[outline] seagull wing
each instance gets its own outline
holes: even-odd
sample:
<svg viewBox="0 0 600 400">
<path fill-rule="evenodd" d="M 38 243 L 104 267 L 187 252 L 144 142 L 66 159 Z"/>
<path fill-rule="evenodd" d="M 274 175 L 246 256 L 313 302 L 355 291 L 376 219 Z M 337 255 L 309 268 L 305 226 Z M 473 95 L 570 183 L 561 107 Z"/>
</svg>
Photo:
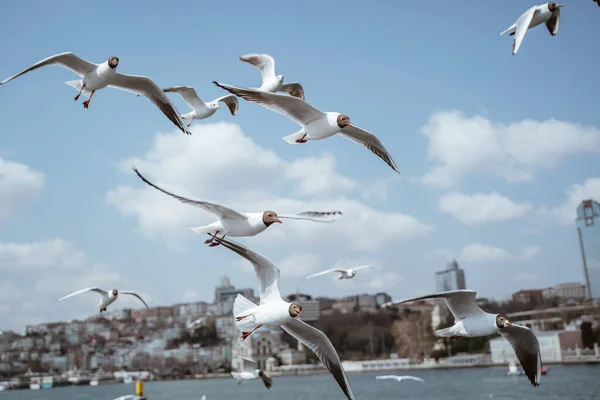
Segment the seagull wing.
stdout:
<svg viewBox="0 0 600 400">
<path fill-rule="evenodd" d="M 286 92 L 292 96 L 300 98 L 300 99 L 305 100 L 305 96 L 303 87 L 299 83 L 295 82 L 284 84 L 283 84 L 279 90 L 283 92 Z"/>
<path fill-rule="evenodd" d="M 296 318 L 291 321 L 281 326 L 285 331 L 312 350 L 333 376 L 348 399 L 353 400 L 354 396 L 339 357 L 331 342 L 323 332 L 315 328 Z"/>
<path fill-rule="evenodd" d="M 268 260 L 261 255 L 233 241 L 226 239 L 222 239 L 221 245 L 235 252 L 253 264 L 259 283 L 260 301 L 261 305 L 274 300 L 283 301 L 279 289 L 279 284 L 280 270 Z"/>
<path fill-rule="evenodd" d="M 24 74 L 33 70 L 49 65 L 57 64 L 72 71 L 81 77 L 97 68 L 97 65 L 84 60 L 69 51 L 51 56 L 36 63 L 28 68 L 25 69 L 17 74 L 5 79 L 6 80 L 0 82 L 0 86 Z"/>
<path fill-rule="evenodd" d="M 131 295 L 136 297 L 144 304 L 147 309 L 149 308 L 147 304 L 143 299 L 141 296 L 134 292 L 130 291 L 121 291 L 118 293 L 122 294 L 126 294 Z"/>
<path fill-rule="evenodd" d="M 552 36 L 555 36 L 558 32 L 559 27 L 560 23 L 560 8 L 557 8 L 553 13 L 551 17 L 547 20 L 545 24 L 549 32 Z"/>
<path fill-rule="evenodd" d="M 314 277 L 323 275 L 334 272 L 338 272 L 342 273 L 346 270 L 338 269 L 330 269 L 328 270 L 327 270 L 310 275 L 305 278 L 308 279 L 309 279 Z"/>
<path fill-rule="evenodd" d="M 264 373 L 263 372 L 262 376 L 259 376 L 267 389 L 271 390 L 272 386 L 272 378 Z"/>
<path fill-rule="evenodd" d="M 537 9 L 537 6 L 533 6 L 520 16 L 516 23 L 516 29 L 514 37 L 512 54 L 515 55 L 518 51 L 520 47 L 531 22 Z"/>
<path fill-rule="evenodd" d="M 368 268 L 374 268 L 374 266 L 372 265 L 363 265 L 361 266 L 360 266 L 352 268 L 354 270 L 356 270 Z"/>
<path fill-rule="evenodd" d="M 237 220 L 247 219 L 246 216 L 241 214 L 236 211 L 225 206 L 217 203 L 207 201 L 190 199 L 177 195 L 159 187 L 148 180 L 134 167 L 132 168 L 135 172 L 144 182 L 158 190 L 176 199 L 185 204 L 193 205 L 201 208 L 216 215 L 222 219 L 239 219 Z"/>
<path fill-rule="evenodd" d="M 186 102 L 189 106 L 195 110 L 203 110 L 207 108 L 205 104 L 199 97 L 196 92 L 194 88 L 189 86 L 176 86 L 172 87 L 164 88 L 162 92 L 169 93 L 175 93 L 180 95 Z"/>
<path fill-rule="evenodd" d="M 383 304 L 382 307 L 387 307 L 392 305 L 408 303 L 421 300 L 440 298 L 444 298 L 449 309 L 457 320 L 480 313 L 484 313 L 484 311 L 475 303 L 476 291 L 468 290 L 458 290 L 454 291 L 448 291 L 399 301 L 395 301 Z"/>
<path fill-rule="evenodd" d="M 514 324 L 511 326 L 506 326 L 499 331 L 512 346 L 518 359 L 521 364 L 526 375 L 534 387 L 539 385 L 542 364 L 539 343 L 533 332 L 528 328 L 524 326 Z"/>
<path fill-rule="evenodd" d="M 296 97 L 266 92 L 258 90 L 240 88 L 213 81 L 214 84 L 246 100 L 259 104 L 288 118 L 303 126 L 309 123 L 325 116 L 326 114 L 301 99 Z"/>
<path fill-rule="evenodd" d="M 399 376 L 400 380 L 412 380 L 420 382 L 424 382 L 425 380 L 421 378 L 412 376 Z"/>
<path fill-rule="evenodd" d="M 349 125 L 344 127 L 339 134 L 355 142 L 364 146 L 388 164 L 392 169 L 398 173 L 400 173 L 394 161 L 380 140 L 376 136 L 369 132 L 353 125 Z"/>
<path fill-rule="evenodd" d="M 342 211 L 330 211 L 326 212 L 312 211 L 305 211 L 307 212 L 302 212 L 295 215 L 278 215 L 279 218 L 288 219 L 305 220 L 309 220 L 315 222 L 330 223 L 335 221 L 335 218 L 331 218 L 327 219 L 327 217 L 330 217 L 338 215 L 342 215 Z"/>
<path fill-rule="evenodd" d="M 187 129 L 179 113 L 168 97 L 158 85 L 152 80 L 145 76 L 141 76 L 129 75 L 117 73 L 114 77 L 111 85 L 108 86 L 136 94 L 142 95 L 150 99 L 163 113 L 171 122 L 186 134 L 191 134 Z"/>
<path fill-rule="evenodd" d="M 57 300 L 59 300 L 60 301 L 70 297 L 84 293 L 90 291 L 96 292 L 102 296 L 107 296 L 108 294 L 106 291 L 96 287 L 92 287 L 90 288 L 82 289 L 67 295 Z"/>
<path fill-rule="evenodd" d="M 237 113 L 239 106 L 238 100 L 236 96 L 232 95 L 225 95 L 227 96 L 223 96 L 216 99 L 217 102 L 222 102 L 226 104 L 226 105 L 229 109 L 231 114 L 235 116 Z"/>
<path fill-rule="evenodd" d="M 250 53 L 252 54 L 248 54 L 240 56 L 240 60 L 251 64 L 257 67 L 261 70 L 262 81 L 263 83 L 267 81 L 275 79 L 275 62 L 274 58 L 267 54 Z"/>
<path fill-rule="evenodd" d="M 376 379 L 381 380 L 394 379 L 395 381 L 398 377 L 395 375 L 385 375 L 381 376 L 376 376 Z"/>
</svg>

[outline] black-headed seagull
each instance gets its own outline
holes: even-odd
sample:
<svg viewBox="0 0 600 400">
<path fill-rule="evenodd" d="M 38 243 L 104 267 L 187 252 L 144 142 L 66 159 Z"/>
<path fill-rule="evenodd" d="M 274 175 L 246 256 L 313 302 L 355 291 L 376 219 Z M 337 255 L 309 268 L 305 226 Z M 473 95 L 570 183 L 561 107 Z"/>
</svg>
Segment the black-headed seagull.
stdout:
<svg viewBox="0 0 600 400">
<path fill-rule="evenodd" d="M 519 49 L 527 31 L 527 30 L 536 27 L 544 22 L 549 32 L 554 37 L 558 32 L 560 21 L 560 9 L 564 5 L 553 2 L 549 2 L 541 5 L 537 5 L 530 8 L 521 15 L 514 24 L 500 34 L 503 35 L 510 32 L 510 36 L 514 35 L 512 54 L 515 55 Z"/>
<path fill-rule="evenodd" d="M 369 265 L 359 266 L 354 268 L 344 269 L 331 269 L 320 272 L 307 276 L 306 279 L 309 279 L 318 276 L 324 275 L 330 273 L 340 273 L 338 279 L 342 280 L 343 279 L 352 279 L 356 274 L 358 270 L 368 268 L 372 268 L 375 266 Z"/>
<path fill-rule="evenodd" d="M 256 90 L 259 90 L 274 93 L 278 91 L 287 93 L 294 97 L 297 97 L 303 100 L 305 99 L 303 87 L 299 83 L 295 82 L 284 84 L 284 75 L 275 75 L 275 62 L 274 58 L 267 54 L 252 53 L 240 56 L 240 60 L 251 64 L 257 67 L 261 70 L 262 78 L 261 86 Z"/>
<path fill-rule="evenodd" d="M 141 296 L 134 292 L 130 291 L 119 291 L 116 289 L 114 289 L 109 292 L 99 288 L 95 287 L 91 287 L 74 292 L 67 295 L 59 299 L 59 301 L 66 299 L 73 296 L 81 294 L 87 292 L 94 292 L 98 293 L 101 297 L 99 304 L 97 306 L 100 312 L 107 311 L 107 307 L 118 299 L 119 294 L 123 295 L 124 294 L 131 295 L 139 299 L 143 303 L 146 308 L 150 308 L 148 306 Z"/>
<path fill-rule="evenodd" d="M 412 376 L 404 375 L 406 376 L 396 375 L 383 375 L 381 376 L 376 376 L 377 381 L 378 380 L 394 380 L 398 382 L 401 382 L 405 380 L 411 380 L 421 382 L 425 382 L 425 380 L 421 378 Z"/>
<path fill-rule="evenodd" d="M 239 106 L 237 97 L 233 95 L 228 95 L 217 98 L 210 102 L 206 103 L 200 99 L 193 87 L 187 86 L 175 86 L 173 87 L 165 88 L 162 90 L 166 93 L 176 93 L 180 95 L 192 109 L 191 112 L 181 115 L 183 120 L 190 120 L 188 127 L 192 125 L 194 119 L 199 120 L 205 119 L 213 115 L 220 107 L 219 102 L 222 102 L 229 108 L 231 115 L 235 116 Z"/>
<path fill-rule="evenodd" d="M 241 371 L 232 371 L 231 373 L 232 377 L 238 381 L 238 385 L 241 384 L 243 380 L 250 380 L 261 379 L 267 389 L 271 390 L 272 386 L 272 378 L 267 375 L 262 369 L 257 369 L 255 360 L 237 355 L 234 356 L 242 360 L 242 366 Z"/>
</svg>

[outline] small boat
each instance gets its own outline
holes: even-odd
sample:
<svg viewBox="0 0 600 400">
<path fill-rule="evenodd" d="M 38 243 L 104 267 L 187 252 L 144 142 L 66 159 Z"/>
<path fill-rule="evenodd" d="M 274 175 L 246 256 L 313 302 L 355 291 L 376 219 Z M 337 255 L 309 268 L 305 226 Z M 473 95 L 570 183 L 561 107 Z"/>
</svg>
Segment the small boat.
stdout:
<svg viewBox="0 0 600 400">
<path fill-rule="evenodd" d="M 41 385 L 43 389 L 48 389 L 53 387 L 54 385 L 54 381 L 52 376 L 45 376 L 47 377 L 43 377 L 41 381 Z"/>
<path fill-rule="evenodd" d="M 517 367 L 516 363 L 512 361 L 508 363 L 508 370 L 507 375 L 510 376 L 514 376 L 523 375 L 524 373 L 522 369 Z"/>
</svg>

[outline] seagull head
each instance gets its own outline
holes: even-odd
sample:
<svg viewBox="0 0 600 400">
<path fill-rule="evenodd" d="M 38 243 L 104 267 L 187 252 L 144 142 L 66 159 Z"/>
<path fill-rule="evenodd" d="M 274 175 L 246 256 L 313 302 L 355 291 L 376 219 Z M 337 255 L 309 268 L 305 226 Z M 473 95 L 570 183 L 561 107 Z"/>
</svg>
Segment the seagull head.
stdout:
<svg viewBox="0 0 600 400">
<path fill-rule="evenodd" d="M 108 64 L 110 68 L 114 69 L 118 66 L 119 62 L 119 58 L 115 56 L 111 56 L 108 60 Z"/>
<path fill-rule="evenodd" d="M 352 276 L 356 275 L 356 270 L 350 270 L 350 275 Z"/>
<path fill-rule="evenodd" d="M 565 6 L 562 4 L 558 4 L 555 2 L 549 2 L 548 5 L 548 9 L 553 12 L 559 8 Z"/>
<path fill-rule="evenodd" d="M 496 316 L 496 326 L 500 329 L 507 327 L 511 327 L 513 325 L 512 323 L 508 321 L 506 317 L 500 314 Z"/>
<path fill-rule="evenodd" d="M 302 315 L 302 306 L 300 303 L 294 302 L 295 303 L 291 303 L 289 307 L 289 313 L 292 318 L 294 318 Z"/>
<path fill-rule="evenodd" d="M 337 125 L 342 129 L 349 125 L 353 125 L 352 124 L 349 117 L 347 115 L 341 114 L 337 116 Z"/>
<path fill-rule="evenodd" d="M 115 296 L 119 295 L 118 294 L 118 290 L 117 289 L 113 289 L 112 291 L 112 295 Z"/>
<path fill-rule="evenodd" d="M 283 75 L 282 75 L 277 75 L 276 77 L 277 81 L 281 83 L 282 81 L 283 83 L 284 77 Z"/>
<path fill-rule="evenodd" d="M 263 370 L 259 370 L 258 373 L 259 377 L 262 377 L 264 375 L 264 371 Z"/>
<path fill-rule="evenodd" d="M 267 210 L 268 211 L 264 211 L 262 219 L 264 224 L 268 227 L 272 224 L 276 222 L 281 224 L 282 222 L 278 217 L 277 213 L 273 211 Z"/>
</svg>

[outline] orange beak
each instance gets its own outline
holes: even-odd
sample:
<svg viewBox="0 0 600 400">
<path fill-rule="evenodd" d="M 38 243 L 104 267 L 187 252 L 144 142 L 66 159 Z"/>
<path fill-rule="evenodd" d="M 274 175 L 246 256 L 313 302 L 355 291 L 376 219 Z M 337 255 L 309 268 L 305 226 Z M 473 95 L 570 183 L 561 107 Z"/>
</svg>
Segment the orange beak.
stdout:
<svg viewBox="0 0 600 400">
<path fill-rule="evenodd" d="M 275 222 L 282 224 L 282 221 L 280 219 L 276 219 Z"/>
<path fill-rule="evenodd" d="M 300 316 L 302 315 L 302 311 L 297 311 L 299 317 Z"/>
<path fill-rule="evenodd" d="M 505 322 L 505 326 L 511 327 L 514 325 L 510 322 Z"/>
</svg>

